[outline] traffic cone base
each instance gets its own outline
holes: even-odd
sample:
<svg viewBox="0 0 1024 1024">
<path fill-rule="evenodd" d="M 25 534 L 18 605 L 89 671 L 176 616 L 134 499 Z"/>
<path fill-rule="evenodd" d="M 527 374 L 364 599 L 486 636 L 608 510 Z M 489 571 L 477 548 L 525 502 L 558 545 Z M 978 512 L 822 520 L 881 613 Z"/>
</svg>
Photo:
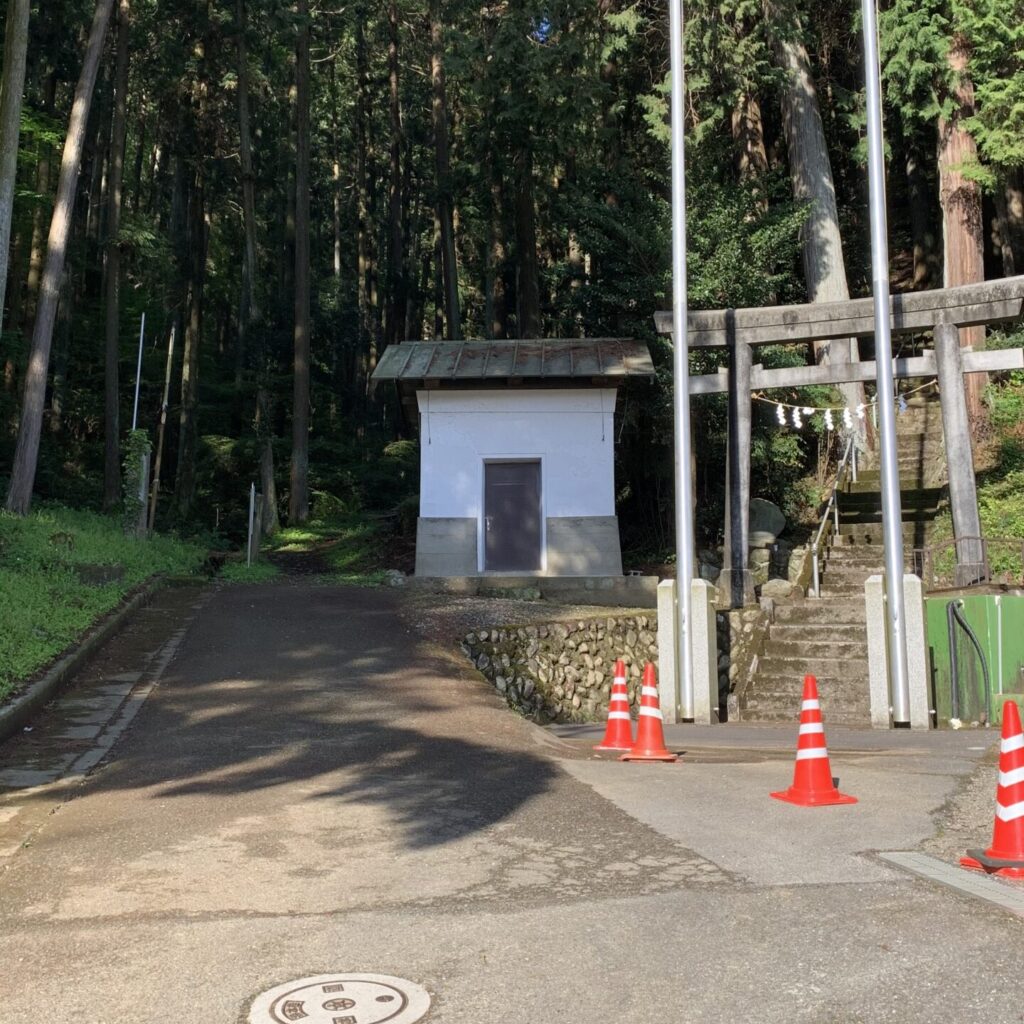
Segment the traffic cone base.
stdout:
<svg viewBox="0 0 1024 1024">
<path fill-rule="evenodd" d="M 792 786 L 787 791 L 771 792 L 770 796 L 778 800 L 801 806 L 820 806 L 842 804 L 854 804 L 858 802 L 857 798 L 842 793 L 833 786 L 831 792 L 810 792 L 798 790 Z"/>
<path fill-rule="evenodd" d="M 665 748 L 662 720 L 655 670 L 651 663 L 647 663 L 643 675 L 636 741 L 628 752 L 622 755 L 618 760 L 625 761 L 650 761 L 673 762 L 678 761 L 678 756 Z"/>
<path fill-rule="evenodd" d="M 1007 700 L 1003 710 L 1003 727 L 1000 746 L 999 770 L 992 844 L 987 850 L 969 850 L 960 860 L 961 867 L 1015 879 L 1024 878 L 1024 735 L 1016 702 Z"/>
<path fill-rule="evenodd" d="M 809 807 L 858 803 L 856 798 L 840 792 L 835 785 L 831 773 L 815 676 L 805 675 L 793 784 L 786 790 L 769 793 L 772 798 L 797 805 Z"/>
<path fill-rule="evenodd" d="M 967 855 L 960 858 L 960 865 L 971 870 L 981 871 L 1007 878 L 1016 879 L 1024 879 L 1024 861 L 1014 860 L 1004 860 L 987 856 L 986 852 L 981 850 L 968 850 Z"/>
<path fill-rule="evenodd" d="M 632 720 L 630 714 L 624 662 L 620 659 L 615 663 L 612 689 L 609 701 L 609 708 L 605 733 L 601 742 L 592 749 L 607 751 L 626 751 L 631 749 L 633 745 Z"/>
</svg>

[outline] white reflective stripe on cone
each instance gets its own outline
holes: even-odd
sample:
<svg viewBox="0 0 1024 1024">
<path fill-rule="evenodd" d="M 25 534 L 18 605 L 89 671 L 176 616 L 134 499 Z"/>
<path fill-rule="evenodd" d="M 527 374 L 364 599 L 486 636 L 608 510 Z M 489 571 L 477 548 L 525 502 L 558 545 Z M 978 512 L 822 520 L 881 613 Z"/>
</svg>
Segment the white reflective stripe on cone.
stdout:
<svg viewBox="0 0 1024 1024">
<path fill-rule="evenodd" d="M 998 783 L 1000 787 L 1008 787 L 1024 781 L 1024 767 L 1020 767 L 1008 772 L 999 772 Z"/>
<path fill-rule="evenodd" d="M 659 708 L 649 707 L 641 707 L 639 710 L 639 716 L 654 717 L 660 719 L 662 718 L 662 714 Z"/>
<path fill-rule="evenodd" d="M 1024 816 L 1024 800 L 1008 806 L 997 803 L 996 816 L 1002 821 L 1007 822 L 1015 820 Z"/>
<path fill-rule="evenodd" d="M 796 760 L 813 759 L 826 758 L 828 754 L 826 747 L 811 748 L 798 750 L 796 754 Z"/>
<path fill-rule="evenodd" d="M 1020 733 L 1016 735 L 1002 740 L 1000 749 L 1003 754 L 1024 748 L 1024 733 Z"/>
<path fill-rule="evenodd" d="M 810 734 L 821 734 L 824 732 L 823 723 L 802 723 L 799 728 L 799 735 Z"/>
<path fill-rule="evenodd" d="M 629 720 L 631 716 L 630 716 L 629 712 L 619 711 L 610 711 L 607 716 L 609 720 Z"/>
<path fill-rule="evenodd" d="M 623 694 L 617 694 L 613 693 L 610 698 L 610 703 L 624 703 L 628 704 L 628 697 Z"/>
<path fill-rule="evenodd" d="M 617 685 L 626 685 L 626 676 L 615 675 L 613 679 L 613 683 Z"/>
<path fill-rule="evenodd" d="M 820 701 L 817 699 L 802 700 L 802 710 L 820 710 Z"/>
<path fill-rule="evenodd" d="M 646 686 L 642 687 L 642 696 L 653 697 L 658 697 L 658 692 L 657 688 Z"/>
</svg>

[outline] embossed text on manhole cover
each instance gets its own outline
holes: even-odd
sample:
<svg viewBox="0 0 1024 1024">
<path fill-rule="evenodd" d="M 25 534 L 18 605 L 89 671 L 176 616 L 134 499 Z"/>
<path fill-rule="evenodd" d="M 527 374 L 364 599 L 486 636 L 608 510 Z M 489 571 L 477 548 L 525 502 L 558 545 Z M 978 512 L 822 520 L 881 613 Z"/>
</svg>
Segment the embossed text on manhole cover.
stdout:
<svg viewBox="0 0 1024 1024">
<path fill-rule="evenodd" d="M 253 1004 L 249 1017 L 250 1024 L 405 1024 L 413 1024 L 425 1017 L 430 1005 L 430 997 L 426 990 L 412 981 L 385 975 L 341 973 L 304 978 L 280 985 L 260 995 Z"/>
</svg>

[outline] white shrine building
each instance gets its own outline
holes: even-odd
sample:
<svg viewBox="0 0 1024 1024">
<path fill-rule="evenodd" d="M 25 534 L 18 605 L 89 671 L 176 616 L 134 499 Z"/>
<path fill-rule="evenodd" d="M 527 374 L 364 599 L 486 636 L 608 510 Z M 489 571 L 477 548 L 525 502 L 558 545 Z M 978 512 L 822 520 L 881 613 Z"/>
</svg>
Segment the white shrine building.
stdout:
<svg viewBox="0 0 1024 1024">
<path fill-rule="evenodd" d="M 420 498 L 415 569 L 417 576 L 446 577 L 505 573 L 520 576 L 620 576 L 622 567 L 614 481 L 614 418 L 618 388 L 629 377 L 653 377 L 654 367 L 644 342 L 610 339 L 408 342 L 388 347 L 373 374 L 374 383 L 394 381 L 408 418 L 418 417 L 421 458 Z"/>
</svg>

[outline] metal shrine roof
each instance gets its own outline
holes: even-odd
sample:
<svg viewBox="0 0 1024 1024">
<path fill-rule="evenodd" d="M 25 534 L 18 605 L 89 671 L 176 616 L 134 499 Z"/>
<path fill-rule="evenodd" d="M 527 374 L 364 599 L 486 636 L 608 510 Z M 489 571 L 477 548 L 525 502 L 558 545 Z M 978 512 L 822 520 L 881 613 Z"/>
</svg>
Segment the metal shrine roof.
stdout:
<svg viewBox="0 0 1024 1024">
<path fill-rule="evenodd" d="M 406 342 L 390 346 L 383 355 L 372 376 L 373 383 L 390 380 L 405 384 L 485 381 L 495 383 L 503 380 L 550 379 L 590 381 L 631 377 L 649 377 L 654 375 L 654 368 L 646 343 L 637 340 L 600 338 L 592 339 L 485 340 L 467 341 L 428 341 Z"/>
</svg>

